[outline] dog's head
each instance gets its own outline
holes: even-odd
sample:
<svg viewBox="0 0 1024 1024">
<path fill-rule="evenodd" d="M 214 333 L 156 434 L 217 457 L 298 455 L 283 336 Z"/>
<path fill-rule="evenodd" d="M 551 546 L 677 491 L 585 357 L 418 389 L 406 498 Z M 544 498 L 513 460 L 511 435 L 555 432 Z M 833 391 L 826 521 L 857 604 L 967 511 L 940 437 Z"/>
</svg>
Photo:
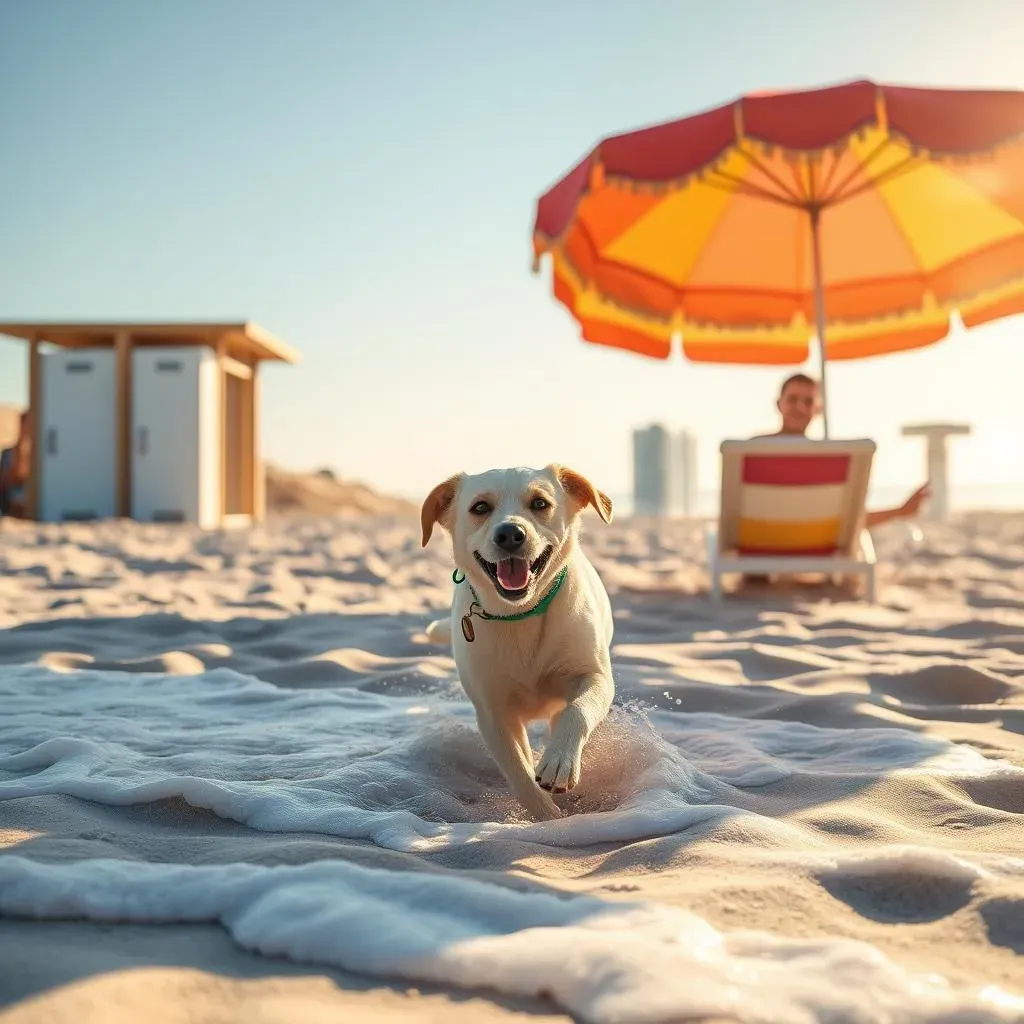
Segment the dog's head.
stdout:
<svg viewBox="0 0 1024 1024">
<path fill-rule="evenodd" d="M 471 578 L 481 597 L 489 587 L 508 605 L 525 604 L 537 598 L 567 558 L 576 537 L 579 514 L 590 505 L 607 524 L 612 519 L 612 501 L 578 472 L 556 465 L 537 470 L 524 468 L 494 470 L 471 476 L 463 474 L 452 477 L 435 487 L 423 503 L 421 514 L 423 546 L 429 541 L 436 523 L 451 533 L 456 564 Z"/>
</svg>

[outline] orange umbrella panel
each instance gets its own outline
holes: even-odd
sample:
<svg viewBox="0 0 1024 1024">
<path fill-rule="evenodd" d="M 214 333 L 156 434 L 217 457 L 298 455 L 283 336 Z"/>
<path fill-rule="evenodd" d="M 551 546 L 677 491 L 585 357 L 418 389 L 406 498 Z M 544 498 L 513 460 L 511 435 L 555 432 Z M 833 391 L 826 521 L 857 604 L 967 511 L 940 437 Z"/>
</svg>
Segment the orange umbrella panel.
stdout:
<svg viewBox="0 0 1024 1024">
<path fill-rule="evenodd" d="M 945 337 L 955 310 L 968 325 L 1024 310 L 1024 93 L 914 89 L 857 82 L 828 89 L 746 97 L 698 116 L 606 139 L 539 200 L 534 233 L 535 255 L 551 254 L 556 298 L 579 320 L 584 339 L 664 359 L 671 353 L 673 338 L 681 335 L 685 356 L 698 362 L 802 364 L 820 325 L 830 359 L 856 358 L 931 344 Z M 815 227 L 818 233 L 820 272 L 815 261 Z"/>
</svg>

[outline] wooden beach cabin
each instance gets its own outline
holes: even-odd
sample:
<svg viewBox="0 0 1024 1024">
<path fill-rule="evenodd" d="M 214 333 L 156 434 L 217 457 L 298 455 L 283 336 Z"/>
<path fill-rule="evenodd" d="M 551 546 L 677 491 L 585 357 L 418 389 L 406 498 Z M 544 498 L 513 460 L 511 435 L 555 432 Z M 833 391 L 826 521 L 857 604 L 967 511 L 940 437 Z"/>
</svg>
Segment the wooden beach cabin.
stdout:
<svg viewBox="0 0 1024 1024">
<path fill-rule="evenodd" d="M 260 365 L 267 360 L 296 364 L 298 352 L 252 323 L 33 323 L 0 323 L 0 334 L 28 342 L 29 423 L 33 440 L 33 469 L 27 487 L 29 518 L 52 521 L 123 517 L 146 521 L 189 522 L 212 528 L 263 520 L 265 509 L 260 437 Z"/>
</svg>

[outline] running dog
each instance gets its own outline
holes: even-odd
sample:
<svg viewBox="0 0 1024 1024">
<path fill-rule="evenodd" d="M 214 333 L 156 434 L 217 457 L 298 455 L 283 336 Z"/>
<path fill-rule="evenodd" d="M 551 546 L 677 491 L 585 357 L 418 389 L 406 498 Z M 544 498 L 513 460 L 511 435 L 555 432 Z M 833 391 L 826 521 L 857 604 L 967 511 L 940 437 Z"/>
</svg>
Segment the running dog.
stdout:
<svg viewBox="0 0 1024 1024">
<path fill-rule="evenodd" d="M 422 542 L 425 547 L 438 524 L 451 535 L 456 583 L 450 621 L 438 620 L 427 628 L 433 642 L 451 642 L 462 686 L 475 709 L 480 733 L 515 797 L 535 819 L 546 820 L 562 816 L 550 793 L 565 793 L 579 782 L 583 749 L 593 730 L 607 716 L 614 694 L 609 651 L 613 633 L 612 607 L 600 577 L 578 544 L 581 511 L 590 505 L 605 523 L 612 522 L 612 501 L 580 473 L 551 464 L 543 469 L 496 469 L 477 475 L 457 474 L 434 487 L 421 506 Z M 549 742 L 536 765 L 526 731 L 528 723 L 541 719 L 550 722 Z"/>
</svg>

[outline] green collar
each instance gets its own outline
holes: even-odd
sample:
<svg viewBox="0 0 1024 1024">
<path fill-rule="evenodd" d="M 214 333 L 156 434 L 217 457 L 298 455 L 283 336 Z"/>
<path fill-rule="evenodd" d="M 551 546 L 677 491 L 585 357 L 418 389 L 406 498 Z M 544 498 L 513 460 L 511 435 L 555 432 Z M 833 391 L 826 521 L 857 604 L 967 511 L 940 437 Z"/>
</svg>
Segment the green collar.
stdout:
<svg viewBox="0 0 1024 1024">
<path fill-rule="evenodd" d="M 471 605 L 470 615 L 476 614 L 485 619 L 511 622 L 524 620 L 533 616 L 543 615 L 561 588 L 568 573 L 568 564 L 560 570 L 551 586 L 539 603 L 532 608 L 524 612 L 510 615 L 495 615 L 484 610 L 480 604 L 478 596 L 473 586 L 469 583 L 469 588 L 475 605 L 480 609 L 474 612 Z M 457 585 L 467 580 L 464 573 L 460 577 L 460 570 L 456 568 L 452 575 L 453 582 Z"/>
</svg>

